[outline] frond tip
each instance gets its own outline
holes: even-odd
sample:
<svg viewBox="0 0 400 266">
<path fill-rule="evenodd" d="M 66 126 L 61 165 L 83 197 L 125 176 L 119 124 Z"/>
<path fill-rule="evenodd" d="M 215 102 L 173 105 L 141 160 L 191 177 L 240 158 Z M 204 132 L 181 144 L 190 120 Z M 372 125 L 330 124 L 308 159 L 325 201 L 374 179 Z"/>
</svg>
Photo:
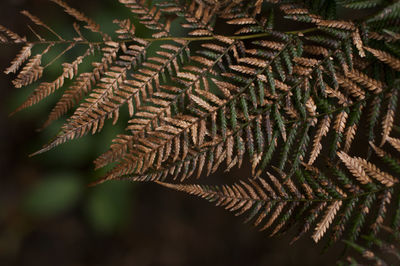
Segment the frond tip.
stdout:
<svg viewBox="0 0 400 266">
<path fill-rule="evenodd" d="M 375 179 L 384 185 L 388 187 L 392 187 L 396 183 L 398 183 L 398 179 L 395 178 L 389 174 L 380 170 L 380 169 L 373 164 L 369 162 L 364 159 L 358 157 L 354 158 L 350 156 L 343 152 L 339 152 L 338 155 L 341 160 L 358 180 L 363 184 L 371 183 L 372 181 L 371 177 Z"/>
<path fill-rule="evenodd" d="M 336 215 L 342 204 L 342 201 L 335 201 L 329 206 L 328 207 L 324 216 L 322 220 L 318 223 L 312 236 L 313 240 L 317 243 L 323 236 L 326 232 Z"/>
</svg>

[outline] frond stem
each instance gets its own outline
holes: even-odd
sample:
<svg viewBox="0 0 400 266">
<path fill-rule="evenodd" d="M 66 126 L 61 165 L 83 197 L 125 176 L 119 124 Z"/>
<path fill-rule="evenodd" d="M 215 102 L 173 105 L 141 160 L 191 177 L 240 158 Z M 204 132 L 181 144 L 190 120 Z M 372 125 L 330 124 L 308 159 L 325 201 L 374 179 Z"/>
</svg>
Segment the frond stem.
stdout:
<svg viewBox="0 0 400 266">
<path fill-rule="evenodd" d="M 39 44 L 65 44 L 86 45 L 100 45 L 105 43 L 105 41 L 93 42 L 82 40 L 77 41 L 75 40 L 64 40 L 50 41 L 47 40 L 43 41 L 32 41 L 30 42 L 28 41 L 23 44 L 30 44 L 34 45 Z M 193 41 L 199 41 L 214 40 L 218 39 L 214 36 L 192 37 L 179 37 L 167 36 L 169 37 L 153 38 L 140 38 L 143 40 L 151 42 L 164 41 L 182 40 Z M 242 40 L 259 38 L 269 36 L 272 34 L 269 32 L 264 32 L 255 34 L 238 36 L 226 36 L 229 38 L 236 40 Z M 318 27 L 308 28 L 309 29 L 290 31 L 284 32 L 285 34 L 292 35 L 300 35 L 318 30 Z M 123 39 L 121 40 L 117 40 L 114 42 L 123 43 L 127 43 L 133 41 L 130 39 Z M 13 42 L 2 42 L 2 44 L 16 44 Z"/>
<path fill-rule="evenodd" d="M 233 200 L 247 201 L 260 202 L 264 202 L 264 203 L 268 202 L 272 203 L 283 202 L 308 202 L 306 203 L 315 202 L 329 202 L 342 201 L 346 201 L 374 194 L 379 193 L 388 189 L 390 189 L 386 187 L 381 188 L 360 193 L 356 193 L 342 198 L 313 198 L 309 199 L 305 198 L 273 198 L 265 200 L 261 199 L 257 199 L 250 197 L 237 197 L 226 194 L 220 191 L 213 190 L 209 191 L 205 191 L 202 193 L 190 193 L 188 194 L 196 195 L 200 196 L 208 194 L 208 193 L 213 194 L 218 197 Z M 161 181 L 153 181 L 153 182 L 166 187 L 165 184 L 169 184 Z M 177 190 L 180 191 L 179 187 Z"/>
<path fill-rule="evenodd" d="M 60 53 L 48 63 L 42 68 L 44 69 L 51 65 L 66 53 L 76 45 L 73 43 L 72 43 Z"/>
</svg>

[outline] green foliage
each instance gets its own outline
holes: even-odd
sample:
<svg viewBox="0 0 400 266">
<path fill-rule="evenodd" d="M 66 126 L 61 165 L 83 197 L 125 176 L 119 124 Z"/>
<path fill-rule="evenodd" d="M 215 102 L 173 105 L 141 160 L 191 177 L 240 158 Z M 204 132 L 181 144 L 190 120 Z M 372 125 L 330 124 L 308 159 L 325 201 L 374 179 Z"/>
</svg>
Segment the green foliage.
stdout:
<svg viewBox="0 0 400 266">
<path fill-rule="evenodd" d="M 108 233 L 120 230 L 122 230 L 129 219 L 132 211 L 132 207 L 130 195 L 132 191 L 130 185 L 123 182 L 117 183 L 111 182 L 104 186 L 99 186 L 93 189 L 89 195 L 86 203 L 85 210 L 88 220 L 92 225 L 95 230 L 101 233 Z"/>
<path fill-rule="evenodd" d="M 74 176 L 75 175 L 55 175 L 45 178 L 35 185 L 29 193 L 28 193 L 24 203 L 24 208 L 26 212 L 35 217 L 42 218 L 47 218 L 53 216 L 69 209 L 78 201 L 82 194 L 83 187 L 82 185 L 82 181 Z"/>
</svg>

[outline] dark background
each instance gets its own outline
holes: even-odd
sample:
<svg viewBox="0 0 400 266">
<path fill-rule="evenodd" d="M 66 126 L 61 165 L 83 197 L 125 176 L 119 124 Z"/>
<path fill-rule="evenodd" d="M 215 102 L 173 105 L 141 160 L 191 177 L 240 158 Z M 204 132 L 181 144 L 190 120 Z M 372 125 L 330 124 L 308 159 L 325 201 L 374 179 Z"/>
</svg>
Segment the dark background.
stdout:
<svg viewBox="0 0 400 266">
<path fill-rule="evenodd" d="M 334 264 L 340 249 L 333 249 L 327 254 L 321 255 L 321 246 L 316 246 L 308 236 L 292 245 L 288 244 L 297 230 L 290 231 L 287 235 L 269 238 L 266 233 L 261 233 L 251 226 L 243 223 L 244 217 L 238 218 L 219 207 L 214 207 L 210 203 L 182 193 L 167 190 L 154 184 L 133 184 L 126 182 L 111 182 L 92 188 L 85 185 L 105 173 L 93 170 L 92 160 L 107 148 L 116 132 L 122 132 L 123 128 L 119 123 L 115 128 L 109 125 L 99 134 L 64 144 L 45 154 L 30 158 L 28 154 L 37 150 L 57 132 L 61 121 L 40 133 L 35 131 L 43 122 L 57 99 L 51 98 L 10 118 L 7 115 L 20 105 L 34 87 L 15 89 L 11 83 L 13 76 L 6 76 L 3 71 L 18 51 L 18 46 L 0 45 L 0 251 L 0 265 L 74 265 L 271 265 L 325 265 Z M 19 12 L 25 8 L 68 38 L 73 32 L 70 17 L 52 2 L 43 0 L 2 0 L 0 4 L 0 23 L 21 35 L 33 36 L 28 32 L 26 24 L 33 24 Z M 128 18 L 130 13 L 115 0 L 99 1 L 90 0 L 82 1 L 71 0 L 67 2 L 96 21 L 107 31 L 107 27 L 114 18 Z M 230 172 L 230 177 L 219 173 L 208 178 L 233 178 L 249 174 L 248 168 Z M 58 68 L 48 70 L 56 77 Z"/>
</svg>

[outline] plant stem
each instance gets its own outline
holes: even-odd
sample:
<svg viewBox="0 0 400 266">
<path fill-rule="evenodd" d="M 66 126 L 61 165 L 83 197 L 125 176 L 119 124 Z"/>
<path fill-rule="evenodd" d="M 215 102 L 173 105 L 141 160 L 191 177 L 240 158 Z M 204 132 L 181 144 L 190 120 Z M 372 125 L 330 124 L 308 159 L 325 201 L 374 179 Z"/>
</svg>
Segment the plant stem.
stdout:
<svg viewBox="0 0 400 266">
<path fill-rule="evenodd" d="M 105 43 L 104 41 L 94 42 L 86 41 L 64 40 L 51 41 L 45 40 L 47 41 L 33 41 L 29 42 L 28 40 L 25 44 L 70 44 L 72 43 L 76 45 L 80 44 L 85 45 L 100 45 Z M 151 42 L 174 40 L 202 41 L 209 40 L 215 40 L 216 38 L 215 36 L 193 37 L 176 37 L 170 36 L 172 37 L 152 38 L 140 38 L 144 40 Z M 237 40 L 242 40 L 259 38 L 269 36 L 272 34 L 268 32 L 264 32 L 255 34 L 238 36 L 226 36 L 226 37 Z M 313 27 L 315 28 L 310 28 L 302 30 L 288 31 L 284 34 L 295 35 L 302 35 L 306 33 L 312 32 L 317 30 L 319 28 Z M 132 39 L 125 39 L 116 41 L 114 42 L 125 43 L 133 41 Z M 16 44 L 13 42 L 5 42 L 1 44 Z"/>
</svg>

